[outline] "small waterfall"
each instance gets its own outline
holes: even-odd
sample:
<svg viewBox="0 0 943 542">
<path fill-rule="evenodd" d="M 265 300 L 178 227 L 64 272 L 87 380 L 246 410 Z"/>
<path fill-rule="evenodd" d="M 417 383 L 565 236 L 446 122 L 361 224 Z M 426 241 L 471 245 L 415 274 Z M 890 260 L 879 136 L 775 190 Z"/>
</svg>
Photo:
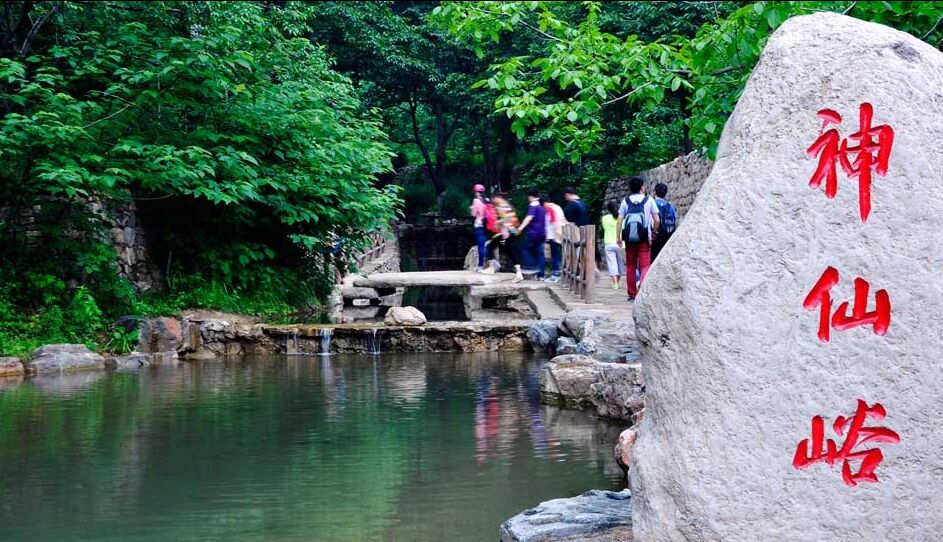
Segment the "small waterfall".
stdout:
<svg viewBox="0 0 943 542">
<path fill-rule="evenodd" d="M 321 342 L 320 351 L 320 355 L 325 356 L 330 355 L 331 351 L 330 349 L 333 332 L 333 328 L 326 327 L 320 329 L 320 336 Z"/>
<path fill-rule="evenodd" d="M 285 336 L 285 351 L 286 355 L 296 355 L 300 354 L 299 347 L 299 333 L 297 329 L 291 329 Z"/>
<path fill-rule="evenodd" d="M 420 345 L 419 352 L 425 352 L 426 350 L 426 340 L 425 336 L 424 329 L 420 327 L 418 330 L 418 332 L 420 336 Z"/>
<path fill-rule="evenodd" d="M 381 354 L 382 340 L 382 331 L 377 328 L 372 328 L 369 335 L 365 335 L 365 353 L 373 355 L 377 355 Z"/>
</svg>

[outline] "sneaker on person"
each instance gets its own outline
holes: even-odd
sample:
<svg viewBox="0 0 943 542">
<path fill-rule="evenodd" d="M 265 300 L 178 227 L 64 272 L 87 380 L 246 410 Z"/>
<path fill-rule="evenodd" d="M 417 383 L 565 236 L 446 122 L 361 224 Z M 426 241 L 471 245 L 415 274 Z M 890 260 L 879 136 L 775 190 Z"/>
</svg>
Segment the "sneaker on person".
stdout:
<svg viewBox="0 0 943 542">
<path fill-rule="evenodd" d="M 515 267 L 515 276 L 512 282 L 516 283 L 521 282 L 525 279 L 524 278 L 523 274 L 519 265 Z"/>
<path fill-rule="evenodd" d="M 560 282 L 562 277 L 558 276 L 550 276 L 545 279 L 545 282 L 555 284 Z"/>
<path fill-rule="evenodd" d="M 482 268 L 480 272 L 484 274 L 495 274 L 495 267 L 492 265 L 488 265 L 484 268 Z"/>
</svg>

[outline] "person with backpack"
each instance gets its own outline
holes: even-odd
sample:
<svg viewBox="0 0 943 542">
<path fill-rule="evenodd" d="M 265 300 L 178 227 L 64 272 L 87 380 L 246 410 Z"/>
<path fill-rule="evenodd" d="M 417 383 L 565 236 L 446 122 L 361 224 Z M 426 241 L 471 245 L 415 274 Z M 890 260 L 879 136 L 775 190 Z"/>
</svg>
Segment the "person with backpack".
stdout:
<svg viewBox="0 0 943 542">
<path fill-rule="evenodd" d="M 643 193 L 644 180 L 636 175 L 629 180 L 630 195 L 625 198 L 621 204 L 619 210 L 618 229 L 621 235 L 616 244 L 625 247 L 628 300 L 633 301 L 637 295 L 639 287 L 644 280 L 651 263 L 651 242 L 659 227 L 660 221 L 657 206 L 653 199 Z M 639 273 L 638 283 L 633 279 L 637 269 Z"/>
<path fill-rule="evenodd" d="M 660 252 L 674 232 L 677 224 L 677 220 L 676 211 L 673 205 L 665 199 L 668 189 L 667 185 L 663 183 L 658 183 L 655 187 L 655 202 L 659 212 L 660 224 L 657 234 L 652 241 L 651 254 L 651 261 L 654 262 L 657 258 Z"/>
<path fill-rule="evenodd" d="M 487 236 L 485 230 L 485 221 L 486 203 L 484 194 L 485 190 L 484 186 L 476 183 L 473 187 L 473 199 L 470 208 L 471 215 L 474 219 L 474 229 L 476 242 L 478 253 L 478 262 L 476 272 L 483 272 L 485 262 Z"/>
<path fill-rule="evenodd" d="M 559 283 L 562 276 L 562 252 L 563 230 L 564 226 L 567 222 L 564 211 L 560 206 L 553 202 L 545 195 L 539 199 L 546 212 L 546 239 L 550 246 L 551 260 L 551 276 L 545 280 L 549 283 Z"/>
<path fill-rule="evenodd" d="M 519 223 L 515 210 L 507 199 L 506 194 L 497 194 L 492 198 L 492 202 L 486 206 L 486 218 L 485 223 L 488 233 L 492 235 L 491 239 L 487 242 L 485 251 L 488 261 L 482 273 L 493 274 L 501 268 L 496 251 L 500 246 L 502 251 L 506 250 L 509 258 L 514 266 L 515 274 L 514 282 L 519 282 L 523 280 L 519 242 L 516 236 Z"/>
</svg>

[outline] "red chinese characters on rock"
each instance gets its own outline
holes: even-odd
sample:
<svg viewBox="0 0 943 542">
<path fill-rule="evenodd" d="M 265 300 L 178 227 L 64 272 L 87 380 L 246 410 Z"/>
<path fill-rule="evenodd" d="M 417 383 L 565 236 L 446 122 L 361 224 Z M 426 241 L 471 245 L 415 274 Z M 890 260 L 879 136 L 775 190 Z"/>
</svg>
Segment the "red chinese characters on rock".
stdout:
<svg viewBox="0 0 943 542">
<path fill-rule="evenodd" d="M 894 132 L 891 126 L 884 124 L 872 128 L 873 108 L 870 103 L 862 103 L 859 108 L 859 131 L 842 140 L 835 127 L 823 132 L 807 150 L 807 154 L 811 157 L 819 156 L 818 165 L 809 182 L 810 187 L 818 188 L 824 179 L 826 198 L 833 199 L 837 193 L 837 166 L 839 163 L 849 179 L 857 178 L 859 186 L 859 209 L 861 220 L 866 223 L 871 209 L 871 192 L 872 170 L 882 177 L 886 174 L 890 155 L 894 139 Z M 839 124 L 843 121 L 840 114 L 830 109 L 822 109 L 817 114 L 823 121 L 823 130 L 831 124 Z M 849 147 L 849 141 L 858 143 Z"/>
<path fill-rule="evenodd" d="M 812 434 L 811 439 L 804 439 L 797 446 L 792 465 L 797 469 L 804 469 L 821 460 L 832 466 L 836 461 L 842 461 L 842 478 L 848 486 L 855 486 L 860 482 L 879 482 L 875 471 L 885 456 L 879 448 L 872 448 L 855 451 L 856 447 L 869 443 L 898 443 L 901 439 L 896 432 L 884 427 L 865 427 L 865 423 L 869 418 L 878 421 L 886 418 L 886 411 L 879 402 L 868 408 L 866 401 L 858 399 L 856 413 L 852 417 L 839 416 L 832 425 L 834 432 L 845 439 L 840 448 L 833 439 L 824 440 L 824 419 L 820 416 L 813 417 L 811 422 Z M 850 461 L 860 461 L 860 467 L 856 473 L 852 472 Z"/>
<path fill-rule="evenodd" d="M 864 325 L 871 324 L 874 333 L 881 336 L 885 335 L 891 322 L 891 306 L 889 296 L 886 290 L 882 289 L 875 292 L 875 310 L 867 311 L 870 283 L 859 277 L 854 280 L 854 302 L 849 315 L 849 302 L 842 302 L 833 314 L 831 311 L 832 301 L 830 290 L 840 281 L 839 272 L 829 265 L 803 301 L 803 307 L 813 312 L 817 307 L 820 312 L 818 331 L 818 338 L 824 342 L 830 341 L 830 327 L 842 331 Z"/>
</svg>

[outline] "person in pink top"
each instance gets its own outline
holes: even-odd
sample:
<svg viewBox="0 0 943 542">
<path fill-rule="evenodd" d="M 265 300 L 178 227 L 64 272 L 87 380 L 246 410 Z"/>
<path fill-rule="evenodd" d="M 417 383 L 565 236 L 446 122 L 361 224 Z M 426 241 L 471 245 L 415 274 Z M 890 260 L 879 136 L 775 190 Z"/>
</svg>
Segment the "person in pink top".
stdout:
<svg viewBox="0 0 943 542">
<path fill-rule="evenodd" d="M 486 257 L 486 251 L 487 233 L 485 230 L 486 206 L 484 193 L 486 188 L 480 184 L 473 185 L 473 200 L 470 209 L 471 215 L 474 219 L 474 227 L 478 256 L 477 273 L 483 270 Z"/>
</svg>

